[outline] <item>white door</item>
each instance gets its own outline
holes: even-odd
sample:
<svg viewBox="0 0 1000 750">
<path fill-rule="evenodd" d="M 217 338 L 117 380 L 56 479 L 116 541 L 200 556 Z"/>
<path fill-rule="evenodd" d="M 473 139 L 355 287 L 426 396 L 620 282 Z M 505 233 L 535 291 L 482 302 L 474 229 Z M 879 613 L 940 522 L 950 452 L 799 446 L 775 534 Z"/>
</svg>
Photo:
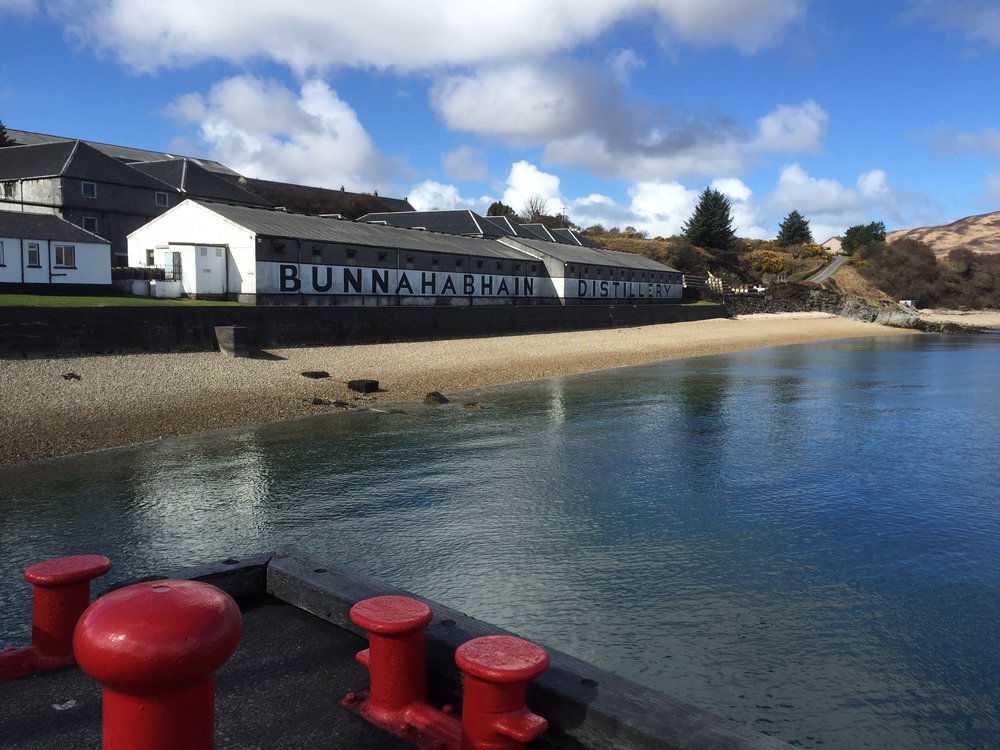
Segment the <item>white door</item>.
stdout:
<svg viewBox="0 0 1000 750">
<path fill-rule="evenodd" d="M 224 294 L 226 290 L 226 276 L 227 252 L 225 247 L 219 246 L 195 246 L 196 267 L 195 294 L 202 295 Z"/>
</svg>

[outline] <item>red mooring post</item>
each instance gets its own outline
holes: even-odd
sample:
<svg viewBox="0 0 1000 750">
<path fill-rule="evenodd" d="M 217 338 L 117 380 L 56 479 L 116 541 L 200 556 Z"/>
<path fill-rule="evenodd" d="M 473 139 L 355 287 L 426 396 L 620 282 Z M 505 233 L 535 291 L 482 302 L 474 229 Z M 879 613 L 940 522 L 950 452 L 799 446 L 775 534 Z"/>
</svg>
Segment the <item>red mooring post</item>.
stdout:
<svg viewBox="0 0 1000 750">
<path fill-rule="evenodd" d="M 351 621 L 368 632 L 369 647 L 357 653 L 357 660 L 368 668 L 370 676 L 370 690 L 366 693 L 347 695 L 343 701 L 344 705 L 358 712 L 372 723 L 420 748 L 438 748 L 442 750 L 457 750 L 460 742 L 460 727 L 457 720 L 427 704 L 425 630 L 432 618 L 432 611 L 425 603 L 409 597 L 389 595 L 371 598 L 354 604 L 349 614 Z"/>
<path fill-rule="evenodd" d="M 88 608 L 77 625 L 72 643 L 79 667 L 103 686 L 103 749 L 110 750 L 210 750 L 214 745 L 214 673 L 237 648 L 242 630 L 242 617 L 238 606 L 228 594 L 209 584 L 185 580 L 164 580 L 135 584 L 105 595 Z"/>
<path fill-rule="evenodd" d="M 0 651 L 0 681 L 22 676 L 41 670 L 70 664 L 73 660 L 72 639 L 75 625 L 90 602 L 90 581 L 110 570 L 112 563 L 107 557 L 96 555 L 76 555 L 42 561 L 31 566 L 24 572 L 24 578 L 33 585 L 32 642 L 30 647 Z"/>
<path fill-rule="evenodd" d="M 513 636 L 498 635 L 476 638 L 461 645 L 455 652 L 456 663 L 464 674 L 461 750 L 517 750 L 543 733 L 548 727 L 547 721 L 528 710 L 526 703 L 527 683 L 542 673 L 548 667 L 548 655 L 542 647 Z"/>
</svg>

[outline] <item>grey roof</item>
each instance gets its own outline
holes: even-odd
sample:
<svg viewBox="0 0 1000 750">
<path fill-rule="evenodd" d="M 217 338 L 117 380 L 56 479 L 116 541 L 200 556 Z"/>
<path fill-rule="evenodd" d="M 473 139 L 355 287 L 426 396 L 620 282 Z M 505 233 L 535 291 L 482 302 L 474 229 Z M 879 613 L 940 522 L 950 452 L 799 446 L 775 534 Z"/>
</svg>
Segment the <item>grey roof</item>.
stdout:
<svg viewBox="0 0 1000 750">
<path fill-rule="evenodd" d="M 241 206 L 198 200 L 192 201 L 247 229 L 260 235 L 318 241 L 334 242 L 373 247 L 516 259 L 522 261 L 526 259 L 525 253 L 513 247 L 503 245 L 494 240 L 475 238 L 373 224 L 345 221 L 312 215 L 291 213 L 281 210 Z"/>
<path fill-rule="evenodd" d="M 284 207 L 290 211 L 315 215 L 340 214 L 352 219 L 371 212 L 402 211 L 413 211 L 413 207 L 405 199 L 389 198 L 372 194 L 350 192 L 344 189 L 339 190 L 241 177 L 226 177 L 229 181 L 261 198 L 269 205 Z"/>
<path fill-rule="evenodd" d="M 555 242 L 555 239 L 544 225 L 539 223 L 528 223 L 526 224 L 519 224 L 519 236 L 523 236 L 549 242 Z"/>
<path fill-rule="evenodd" d="M 641 255 L 591 247 L 562 244 L 522 238 L 504 238 L 499 241 L 512 247 L 522 246 L 531 254 L 547 255 L 561 262 L 603 266 L 680 273 L 677 270 Z"/>
<path fill-rule="evenodd" d="M 178 189 L 188 197 L 201 198 L 271 207 L 265 200 L 242 189 L 235 184 L 220 177 L 207 170 L 191 159 L 182 158 L 130 164 L 131 168 L 141 171 Z"/>
<path fill-rule="evenodd" d="M 11 146 L 0 149 L 0 180 L 6 180 L 60 176 L 74 150 L 75 146 L 74 142 L 34 146 Z"/>
<path fill-rule="evenodd" d="M 25 239 L 62 241 L 67 242 L 111 244 L 104 239 L 53 214 L 26 213 L 0 210 L 0 237 L 7 237 Z"/>
<path fill-rule="evenodd" d="M 0 180 L 66 177 L 83 180 L 138 187 L 162 191 L 173 191 L 170 186 L 148 175 L 138 171 L 80 141 L 62 142 L 8 147 L 0 149 Z"/>
<path fill-rule="evenodd" d="M 502 232 L 504 236 L 519 236 L 518 225 L 511 220 L 509 216 L 504 215 L 498 216 L 489 216 L 483 217 L 485 221 L 490 223 L 499 228 Z"/>
<path fill-rule="evenodd" d="M 384 222 L 390 226 L 413 228 L 420 228 L 432 231 L 458 235 L 485 237 L 500 237 L 508 234 L 499 227 L 482 216 L 470 210 L 442 210 L 438 211 L 406 211 L 370 213 L 356 220 L 369 223 Z"/>
<path fill-rule="evenodd" d="M 157 151 L 146 150 L 91 141 L 84 141 L 90 146 L 113 158 L 126 163 L 152 161 L 177 158 L 193 158 Z M 59 136 L 16 130 L 7 128 L 8 136 L 14 140 L 20 145 L 33 145 L 72 142 L 76 139 Z M 216 161 L 205 159 L 193 159 L 200 165 L 211 172 L 239 176 L 236 172 L 224 165 Z"/>
<path fill-rule="evenodd" d="M 552 228 L 549 231 L 559 244 L 582 245 L 570 228 Z"/>
</svg>

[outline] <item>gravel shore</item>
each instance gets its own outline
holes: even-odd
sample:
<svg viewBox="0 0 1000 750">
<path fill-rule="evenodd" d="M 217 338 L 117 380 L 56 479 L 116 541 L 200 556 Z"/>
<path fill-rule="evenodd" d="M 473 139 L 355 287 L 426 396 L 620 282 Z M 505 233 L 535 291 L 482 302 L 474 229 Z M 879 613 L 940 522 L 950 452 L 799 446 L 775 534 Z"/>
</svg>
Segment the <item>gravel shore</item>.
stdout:
<svg viewBox="0 0 1000 750">
<path fill-rule="evenodd" d="M 230 358 L 217 353 L 142 354 L 23 360 L 0 360 L 0 465 L 136 443 L 167 436 L 297 418 L 338 409 L 336 401 L 358 406 L 419 399 L 432 390 L 450 395 L 498 384 L 681 358 L 832 339 L 916 334 L 817 313 L 752 316 L 620 329 L 409 343 L 270 350 L 254 358 Z M 361 378 L 379 380 L 381 392 L 364 397 L 348 389 L 344 381 Z M 309 379 L 302 371 L 328 371 L 330 379 Z"/>
</svg>

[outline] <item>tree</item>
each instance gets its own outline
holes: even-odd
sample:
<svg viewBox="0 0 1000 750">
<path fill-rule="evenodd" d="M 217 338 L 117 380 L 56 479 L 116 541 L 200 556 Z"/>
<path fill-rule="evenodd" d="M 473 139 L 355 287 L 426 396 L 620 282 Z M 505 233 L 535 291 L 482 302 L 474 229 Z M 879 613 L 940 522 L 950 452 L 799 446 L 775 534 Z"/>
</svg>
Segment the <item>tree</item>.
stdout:
<svg viewBox="0 0 1000 750">
<path fill-rule="evenodd" d="M 886 230 L 883 222 L 872 222 L 867 225 L 856 225 L 847 229 L 842 240 L 842 249 L 845 254 L 852 255 L 860 248 L 885 242 Z"/>
<path fill-rule="evenodd" d="M 525 201 L 522 211 L 522 215 L 528 223 L 537 222 L 539 218 L 548 215 L 548 202 L 539 194 L 534 194 Z"/>
<path fill-rule="evenodd" d="M 808 222 L 797 210 L 793 210 L 786 217 L 780 226 L 777 241 L 778 246 L 785 247 L 792 245 L 801 245 L 814 242 L 813 236 Z"/>
<path fill-rule="evenodd" d="M 718 190 L 706 188 L 700 196 L 699 201 L 692 216 L 682 228 L 684 236 L 695 246 L 719 250 L 729 250 L 734 247 L 736 238 L 732 226 L 731 205 L 728 199 Z"/>
<path fill-rule="evenodd" d="M 516 216 L 516 211 L 511 207 L 499 201 L 495 201 L 488 207 L 487 216 L 509 216 L 513 217 Z"/>
<path fill-rule="evenodd" d="M 17 145 L 17 143 L 14 139 L 10 138 L 1 120 L 0 122 L 0 147 L 3 147 Z"/>
</svg>

